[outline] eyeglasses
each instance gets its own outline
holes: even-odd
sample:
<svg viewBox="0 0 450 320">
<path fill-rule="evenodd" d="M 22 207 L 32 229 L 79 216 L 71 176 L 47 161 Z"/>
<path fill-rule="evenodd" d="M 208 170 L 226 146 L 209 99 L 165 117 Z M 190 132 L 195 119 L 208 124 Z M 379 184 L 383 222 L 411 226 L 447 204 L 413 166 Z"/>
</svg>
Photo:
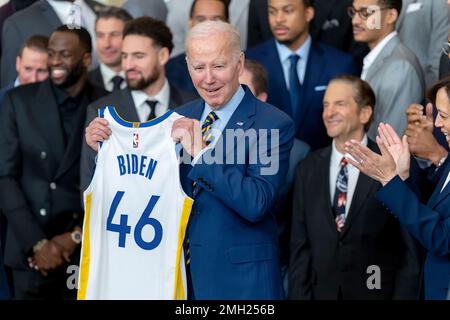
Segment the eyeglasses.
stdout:
<svg viewBox="0 0 450 320">
<path fill-rule="evenodd" d="M 442 48 L 442 51 L 445 55 L 449 55 L 450 53 L 450 42 L 444 42 L 444 44 Z"/>
<path fill-rule="evenodd" d="M 352 6 L 348 7 L 347 10 L 349 17 L 353 19 L 353 18 L 358 12 L 359 17 L 363 20 L 366 20 L 371 16 L 378 11 L 381 11 L 387 9 L 392 9 L 388 7 L 381 7 L 373 5 L 368 7 L 363 7 L 359 10 L 358 10 Z"/>
</svg>

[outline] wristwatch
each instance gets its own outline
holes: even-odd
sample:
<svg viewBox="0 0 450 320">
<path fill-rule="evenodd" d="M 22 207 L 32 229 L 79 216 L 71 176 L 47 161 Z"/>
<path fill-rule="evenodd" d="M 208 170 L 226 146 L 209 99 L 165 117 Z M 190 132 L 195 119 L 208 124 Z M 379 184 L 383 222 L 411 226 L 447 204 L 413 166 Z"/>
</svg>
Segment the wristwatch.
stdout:
<svg viewBox="0 0 450 320">
<path fill-rule="evenodd" d="M 77 244 L 80 244 L 82 240 L 82 235 L 81 231 L 77 230 L 76 230 L 72 232 L 71 235 L 72 240 Z"/>
</svg>

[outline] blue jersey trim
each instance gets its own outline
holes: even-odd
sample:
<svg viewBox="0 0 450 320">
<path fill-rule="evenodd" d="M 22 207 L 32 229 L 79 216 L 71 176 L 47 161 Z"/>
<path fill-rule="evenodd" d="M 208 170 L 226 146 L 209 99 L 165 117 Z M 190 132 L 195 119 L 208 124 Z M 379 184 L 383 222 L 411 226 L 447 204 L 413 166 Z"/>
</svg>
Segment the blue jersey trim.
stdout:
<svg viewBox="0 0 450 320">
<path fill-rule="evenodd" d="M 130 122 L 123 119 L 122 119 L 113 106 L 107 106 L 107 107 L 111 115 L 116 122 L 121 125 L 126 127 L 133 128 L 143 128 L 148 127 L 159 124 L 161 122 L 168 118 L 173 112 L 173 110 L 169 110 L 163 115 L 159 117 L 149 121 L 145 122 Z"/>
</svg>

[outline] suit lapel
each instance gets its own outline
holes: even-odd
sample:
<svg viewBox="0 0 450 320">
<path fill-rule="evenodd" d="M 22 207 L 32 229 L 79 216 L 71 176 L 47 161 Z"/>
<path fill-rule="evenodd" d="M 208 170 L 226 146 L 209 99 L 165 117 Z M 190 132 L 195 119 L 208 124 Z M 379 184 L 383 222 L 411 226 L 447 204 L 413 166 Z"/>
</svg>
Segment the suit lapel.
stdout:
<svg viewBox="0 0 450 320">
<path fill-rule="evenodd" d="M 442 191 L 441 193 L 441 190 L 443 186 L 450 171 L 450 162 L 448 162 L 446 167 L 434 191 L 432 195 L 429 200 L 428 205 L 433 208 L 434 208 L 443 200 L 449 195 L 450 191 L 450 183 L 448 183 Z"/>
<path fill-rule="evenodd" d="M 390 40 L 382 50 L 376 58 L 375 60 L 369 69 L 367 73 L 366 80 L 370 82 L 380 70 L 383 70 L 382 65 L 383 67 L 384 61 L 384 60 L 390 56 L 395 48 L 399 43 L 400 42 L 398 36 L 396 36 Z"/>
<path fill-rule="evenodd" d="M 337 233 L 335 221 L 335 215 L 331 205 L 330 184 L 330 168 L 331 150 L 331 146 L 329 146 L 320 151 L 320 163 L 317 164 L 317 167 L 322 169 L 317 171 L 317 176 L 318 190 L 323 190 L 323 192 L 320 192 L 319 201 L 324 203 L 323 210 L 320 211 L 325 215 L 325 219 L 328 221 L 329 225 L 333 231 Z"/>
<path fill-rule="evenodd" d="M 308 59 L 308 63 L 306 68 L 304 80 L 301 89 L 300 101 L 296 118 L 297 128 L 301 128 L 304 121 L 308 118 L 308 114 L 311 106 L 310 102 L 314 95 L 316 85 L 320 84 L 320 78 L 322 74 L 322 69 L 326 67 L 323 60 L 321 56 L 321 52 L 318 46 L 313 42 L 310 51 Z"/>
<path fill-rule="evenodd" d="M 347 217 L 345 221 L 344 227 L 340 235 L 341 239 L 347 233 L 356 217 L 362 212 L 361 208 L 365 202 L 369 200 L 371 196 L 372 190 L 376 189 L 379 185 L 379 183 L 365 175 L 366 174 L 359 173 L 357 183 L 355 187 L 355 191 L 352 198 L 349 211 Z M 370 140 L 368 142 L 368 147 L 373 151 L 378 152 L 375 144 Z"/>
<path fill-rule="evenodd" d="M 117 109 L 116 110 L 121 117 L 127 121 L 132 122 L 140 122 L 139 117 L 137 113 L 135 104 L 131 94 L 131 91 L 127 88 L 126 88 L 119 91 L 118 104 L 113 106 Z"/>
<path fill-rule="evenodd" d="M 86 90 L 74 118 L 71 122 L 74 124 L 74 128 L 69 140 L 63 157 L 60 165 L 58 168 L 55 178 L 55 180 L 64 174 L 67 170 L 71 168 L 74 163 L 80 159 L 82 138 L 83 139 L 84 124 L 86 117 L 86 110 L 89 103 L 88 92 L 86 88 Z"/>
<path fill-rule="evenodd" d="M 271 83 L 276 85 L 270 88 L 269 99 L 268 103 L 274 103 L 269 100 L 276 100 L 281 101 L 281 105 L 275 105 L 277 107 L 285 112 L 292 117 L 293 113 L 290 101 L 290 96 L 286 85 L 286 81 L 284 77 L 284 73 L 283 68 L 281 64 L 279 55 L 275 43 L 275 39 L 271 39 L 267 44 L 265 55 L 267 61 L 267 65 L 266 63 L 268 73 L 270 76 L 270 80 L 269 85 Z M 274 99 L 276 96 L 279 99 Z M 271 98 L 270 96 L 271 94 L 273 98 Z"/>
<path fill-rule="evenodd" d="M 56 163 L 60 163 L 64 153 L 65 147 L 64 137 L 61 123 L 59 110 L 55 98 L 54 94 L 51 88 L 50 80 L 46 80 L 40 84 L 37 94 L 37 100 L 33 108 L 29 108 L 33 114 L 33 118 L 36 124 L 39 128 L 39 132 L 41 132 L 48 148 L 54 156 Z"/>
</svg>

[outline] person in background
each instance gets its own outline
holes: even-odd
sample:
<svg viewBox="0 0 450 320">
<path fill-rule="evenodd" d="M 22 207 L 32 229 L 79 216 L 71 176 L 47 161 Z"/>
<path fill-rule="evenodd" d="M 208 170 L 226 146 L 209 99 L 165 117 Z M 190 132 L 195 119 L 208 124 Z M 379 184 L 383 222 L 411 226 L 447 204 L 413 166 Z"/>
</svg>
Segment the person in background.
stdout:
<svg viewBox="0 0 450 320">
<path fill-rule="evenodd" d="M 87 30 L 83 28 L 74 28 L 64 25 L 55 30 L 50 37 L 48 47 L 48 62 L 49 78 L 44 81 L 17 87 L 7 92 L 0 113 L 0 160 L 0 202 L 8 222 L 5 250 L 5 265 L 12 269 L 14 299 L 52 299 L 75 298 L 77 292 L 66 285 L 68 274 L 65 267 L 78 264 L 83 214 L 81 206 L 79 165 L 84 122 L 87 104 L 108 93 L 102 89 L 92 86 L 87 80 L 87 71 L 91 62 L 92 40 Z"/>
<path fill-rule="evenodd" d="M 99 61 L 99 66 L 88 73 L 89 80 L 94 84 L 105 89 L 110 92 L 122 89 L 126 87 L 125 77 L 121 64 L 121 51 L 123 32 L 126 23 L 133 19 L 124 9 L 113 7 L 107 7 L 99 11 L 95 25 L 96 40 L 96 51 Z"/>
</svg>

